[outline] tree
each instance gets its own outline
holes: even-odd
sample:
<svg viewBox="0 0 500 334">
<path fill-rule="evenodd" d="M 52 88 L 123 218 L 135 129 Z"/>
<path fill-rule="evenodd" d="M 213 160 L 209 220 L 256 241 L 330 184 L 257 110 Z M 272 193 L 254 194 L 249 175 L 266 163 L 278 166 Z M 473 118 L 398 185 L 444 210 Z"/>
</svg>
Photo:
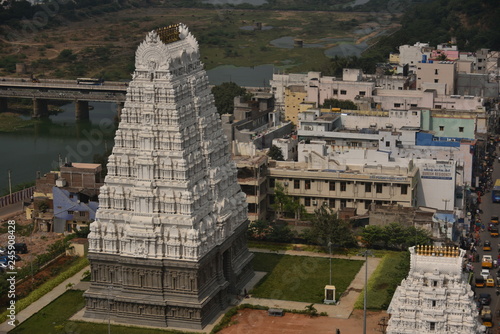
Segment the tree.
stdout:
<svg viewBox="0 0 500 334">
<path fill-rule="evenodd" d="M 237 85 L 236 83 L 232 82 L 225 82 L 220 85 L 217 85 L 212 88 L 212 93 L 214 96 L 215 101 L 215 105 L 219 114 L 232 114 L 234 110 L 234 98 L 238 96 L 244 96 L 248 97 L 246 89 Z"/>
<path fill-rule="evenodd" d="M 268 152 L 267 154 L 271 159 L 279 161 L 283 161 L 284 159 L 283 154 L 281 148 L 278 147 L 274 145 L 272 145 L 272 146 Z"/>
<path fill-rule="evenodd" d="M 280 218 L 285 214 L 293 215 L 296 220 L 300 220 L 301 216 L 306 212 L 304 205 L 300 204 L 299 200 L 287 194 L 284 187 L 281 183 L 277 182 L 275 185 L 275 198 L 274 202 L 273 207 L 276 213 L 276 218 Z"/>
<path fill-rule="evenodd" d="M 404 250 L 415 245 L 426 245 L 431 244 L 431 235 L 425 230 L 411 226 L 405 226 L 395 222 L 385 226 L 377 226 L 369 225 L 364 227 L 361 236 L 367 248 L 378 248 Z"/>
<path fill-rule="evenodd" d="M 312 226 L 309 232 L 309 237 L 313 239 L 311 241 L 321 245 L 327 246 L 331 242 L 333 246 L 344 248 L 357 244 L 353 232 L 349 223 L 339 218 L 336 212 L 326 206 L 322 206 L 315 210 L 315 215 L 311 222 Z"/>
<path fill-rule="evenodd" d="M 311 317 L 319 316 L 318 315 L 317 309 L 314 306 L 314 304 L 310 304 L 310 305 L 305 306 L 306 311 L 305 309 L 306 314 L 307 314 Z"/>
<path fill-rule="evenodd" d="M 349 100 L 339 100 L 331 98 L 332 99 L 325 99 L 322 107 L 325 108 L 337 108 L 351 110 L 357 110 L 358 106 L 353 102 Z"/>
</svg>

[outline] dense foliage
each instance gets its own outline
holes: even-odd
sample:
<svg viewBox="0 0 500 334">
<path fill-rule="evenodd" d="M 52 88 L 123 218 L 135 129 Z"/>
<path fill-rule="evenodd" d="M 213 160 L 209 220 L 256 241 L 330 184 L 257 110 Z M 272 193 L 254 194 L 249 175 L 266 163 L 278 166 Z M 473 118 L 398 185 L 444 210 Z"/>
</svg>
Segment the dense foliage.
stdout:
<svg viewBox="0 0 500 334">
<path fill-rule="evenodd" d="M 440 43 L 445 43 L 455 36 L 459 50 L 466 51 L 476 51 L 481 48 L 488 48 L 494 50 L 500 50 L 500 7 L 497 0 L 435 0 L 416 4 L 415 6 L 406 11 L 401 21 L 403 27 L 391 36 L 381 38 L 376 46 L 365 52 L 364 57 L 380 58 L 385 59 L 389 52 L 397 52 L 398 45 L 411 44 L 418 42 L 427 42 L 434 46 Z"/>
<path fill-rule="evenodd" d="M 335 99 L 331 98 L 333 99 L 325 99 L 325 100 L 322 106 L 324 108 L 340 108 L 346 110 L 357 110 L 358 106 L 353 102 L 349 100 L 339 100 Z"/>
<path fill-rule="evenodd" d="M 220 114 L 232 114 L 234 110 L 234 98 L 238 96 L 245 96 L 247 93 L 245 88 L 239 86 L 233 82 L 225 82 L 220 85 L 217 85 L 212 88 L 212 94 L 214 95 L 215 103 L 217 110 Z"/>
<path fill-rule="evenodd" d="M 416 245 L 427 245 L 431 244 L 431 238 L 430 233 L 422 229 L 411 226 L 406 227 L 398 223 L 391 223 L 391 224 L 384 226 L 371 225 L 365 226 L 361 234 L 362 239 L 368 248 L 378 248 L 400 250 L 405 250 L 409 247 Z"/>
<path fill-rule="evenodd" d="M 271 159 L 279 161 L 283 161 L 284 159 L 284 157 L 281 148 L 278 147 L 274 145 L 273 144 L 267 154 Z"/>
<path fill-rule="evenodd" d="M 352 228 L 349 223 L 349 222 L 339 218 L 337 212 L 334 212 L 332 209 L 325 206 L 322 206 L 316 210 L 313 218 L 311 221 L 311 227 L 308 231 L 304 233 L 309 242 L 320 245 L 327 246 L 331 243 L 333 247 L 342 248 L 356 246 L 356 242 Z"/>
</svg>

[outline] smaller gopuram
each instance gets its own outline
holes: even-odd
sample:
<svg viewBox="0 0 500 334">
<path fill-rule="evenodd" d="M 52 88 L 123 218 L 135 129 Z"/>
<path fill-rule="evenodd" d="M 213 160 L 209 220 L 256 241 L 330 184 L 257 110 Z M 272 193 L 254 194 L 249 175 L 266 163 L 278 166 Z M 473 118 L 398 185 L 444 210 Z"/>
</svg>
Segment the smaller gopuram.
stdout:
<svg viewBox="0 0 500 334">
<path fill-rule="evenodd" d="M 446 333 L 474 334 L 478 332 L 480 325 L 478 321 L 478 313 L 474 300 L 474 293 L 462 273 L 462 265 L 466 251 L 455 247 L 416 246 L 409 248 L 411 255 L 410 271 L 406 279 L 404 279 L 396 290 L 387 312 L 391 315 L 386 332 L 388 334 L 405 334 Z"/>
</svg>

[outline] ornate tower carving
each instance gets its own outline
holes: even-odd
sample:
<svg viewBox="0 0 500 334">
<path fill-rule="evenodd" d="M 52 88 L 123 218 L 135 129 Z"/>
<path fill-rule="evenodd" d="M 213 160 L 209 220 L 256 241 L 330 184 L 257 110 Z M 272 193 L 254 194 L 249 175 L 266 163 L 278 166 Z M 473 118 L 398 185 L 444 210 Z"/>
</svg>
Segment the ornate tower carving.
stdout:
<svg viewBox="0 0 500 334">
<path fill-rule="evenodd" d="M 474 300 L 474 294 L 471 288 L 462 272 L 462 266 L 465 250 L 452 247 L 417 246 L 409 248 L 411 255 L 410 271 L 407 278 L 403 280 L 394 295 L 387 311 L 391 315 L 386 332 L 390 334 L 405 333 L 409 334 L 432 333 L 455 333 L 474 334 L 479 333 L 478 314 Z"/>
<path fill-rule="evenodd" d="M 100 193 L 100 206 L 89 235 L 89 254 L 92 276 L 91 286 L 86 293 L 86 317 L 105 319 L 109 316 L 119 322 L 171 327 L 202 328 L 227 307 L 231 295 L 237 293 L 254 274 L 250 263 L 252 256 L 246 247 L 247 209 L 246 199 L 237 182 L 235 165 L 231 160 L 227 139 L 224 135 L 210 90 L 207 76 L 199 59 L 198 43 L 184 24 L 179 24 L 149 32 L 136 51 L 135 72 L 127 90 L 127 95 L 112 154 L 109 159 L 107 177 Z"/>
</svg>

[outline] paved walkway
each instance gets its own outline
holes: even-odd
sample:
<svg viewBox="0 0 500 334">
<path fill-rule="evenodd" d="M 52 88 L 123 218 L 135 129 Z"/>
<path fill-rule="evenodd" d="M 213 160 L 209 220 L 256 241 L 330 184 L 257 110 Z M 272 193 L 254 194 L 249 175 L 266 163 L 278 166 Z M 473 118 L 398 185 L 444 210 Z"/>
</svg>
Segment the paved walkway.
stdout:
<svg viewBox="0 0 500 334">
<path fill-rule="evenodd" d="M 91 266 L 88 266 L 79 272 L 66 280 L 32 304 L 25 309 L 16 314 L 16 319 L 20 323 L 26 320 L 30 317 L 38 312 L 44 307 L 61 295 L 67 290 L 66 286 L 70 283 L 74 284 L 76 288 L 79 285 L 85 271 L 89 270 Z M 8 320 L 0 325 L 0 334 L 5 334 L 13 328 L 12 326 L 8 324 Z"/>
<path fill-rule="evenodd" d="M 354 308 L 354 305 L 360 294 L 364 289 L 366 269 L 367 269 L 368 279 L 378 266 L 381 260 L 380 258 L 368 257 L 368 269 L 365 262 L 347 289 L 342 297 L 336 296 L 337 300 L 340 299 L 336 305 L 314 304 L 318 312 L 326 312 L 329 317 L 347 319 L 351 314 Z M 310 303 L 257 298 L 245 298 L 240 302 L 251 304 L 277 308 L 300 310 L 304 310 Z M 271 251 L 263 249 L 249 248 L 253 252 L 259 252 L 280 254 L 301 256 L 324 257 L 329 258 L 330 254 L 301 251 L 294 251 L 290 250 L 284 251 Z M 247 284 L 246 288 L 249 292 L 265 273 L 257 273 L 255 278 Z M 354 256 L 332 255 L 332 258 L 339 258 L 365 261 L 364 256 Z"/>
<path fill-rule="evenodd" d="M 318 312 L 326 312 L 329 317 L 336 318 L 347 319 L 351 314 L 359 294 L 364 290 L 366 262 L 360 270 L 340 300 L 336 305 L 315 304 L 314 306 Z M 85 290 L 88 288 L 88 282 L 82 282 L 80 281 L 85 271 L 89 270 L 88 266 L 72 277 L 66 280 L 44 296 L 16 315 L 16 319 L 21 323 L 29 318 L 62 294 L 67 290 L 66 286 L 70 283 L 75 284 L 74 288 Z M 286 309 L 304 310 L 309 303 L 257 298 L 244 298 L 239 303 L 244 303 Z M 328 258 L 329 254 L 302 251 L 272 251 L 261 249 L 251 249 L 252 252 L 276 253 L 280 254 L 317 257 L 324 257 Z M 369 278 L 380 262 L 381 258 L 368 257 L 368 276 Z M 246 285 L 245 290 L 250 291 L 266 273 L 260 272 L 256 272 L 255 277 Z M 365 261 L 363 256 L 353 256 L 333 255 L 332 258 L 339 258 Z M 0 327 L 0 334 L 5 334 L 10 330 L 14 328 L 5 321 Z M 208 326 L 201 332 L 209 332 L 213 326 L 219 322 L 223 315 L 222 313 L 218 319 Z M 82 316 L 84 311 L 80 311 L 71 319 L 86 320 Z M 107 322 L 105 319 L 101 322 Z"/>
</svg>

